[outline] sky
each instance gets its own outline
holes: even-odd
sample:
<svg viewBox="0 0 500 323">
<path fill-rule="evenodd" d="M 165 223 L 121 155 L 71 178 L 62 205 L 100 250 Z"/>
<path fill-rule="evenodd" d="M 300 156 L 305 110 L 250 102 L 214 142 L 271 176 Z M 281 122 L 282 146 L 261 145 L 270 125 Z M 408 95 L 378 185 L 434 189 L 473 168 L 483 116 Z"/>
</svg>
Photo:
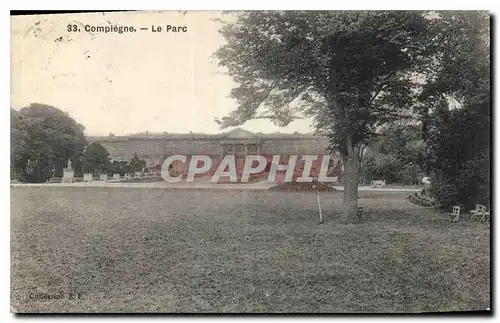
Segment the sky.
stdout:
<svg viewBox="0 0 500 323">
<path fill-rule="evenodd" d="M 229 97 L 229 91 L 237 85 L 219 68 L 213 54 L 225 42 L 219 31 L 220 23 L 213 20 L 222 16 L 221 12 L 197 11 L 183 13 L 179 11 L 151 12 L 134 12 L 20 16 L 11 16 L 11 108 L 19 109 L 35 102 L 51 105 L 69 113 L 75 120 L 85 126 L 87 135 L 123 135 L 143 132 L 200 133 L 219 133 L 230 129 L 221 130 L 214 120 L 224 116 L 236 108 L 236 101 Z M 249 131 L 268 133 L 312 132 L 310 120 L 298 120 L 283 128 L 275 126 L 269 120 L 251 120 L 241 127 Z M 106 26 L 115 25 L 149 28 L 135 33 L 109 33 L 85 32 L 84 25 Z M 152 26 L 161 26 L 165 29 L 167 24 L 187 26 L 187 32 L 152 32 Z M 71 32 L 67 30 L 68 25 L 76 24 L 81 32 Z"/>
</svg>

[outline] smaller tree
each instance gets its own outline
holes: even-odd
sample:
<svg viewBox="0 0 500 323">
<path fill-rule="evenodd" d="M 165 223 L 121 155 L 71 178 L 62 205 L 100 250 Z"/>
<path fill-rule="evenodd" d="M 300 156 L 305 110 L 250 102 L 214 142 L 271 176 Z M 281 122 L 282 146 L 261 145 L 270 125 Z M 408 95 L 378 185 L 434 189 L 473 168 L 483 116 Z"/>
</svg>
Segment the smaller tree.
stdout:
<svg viewBox="0 0 500 323">
<path fill-rule="evenodd" d="M 363 182 L 367 183 L 373 180 L 385 179 L 388 183 L 409 184 L 418 184 L 423 176 L 423 157 L 425 153 L 425 145 L 421 135 L 421 131 L 419 126 L 406 122 L 387 125 L 380 130 L 377 136 L 370 141 L 363 157 L 361 172 L 361 178 Z"/>
<path fill-rule="evenodd" d="M 109 154 L 105 148 L 99 143 L 94 142 L 87 146 L 83 154 L 81 164 L 84 173 L 91 173 L 95 175 L 107 173 L 110 162 L 109 159 Z"/>
<path fill-rule="evenodd" d="M 144 168 L 146 165 L 146 161 L 139 159 L 138 155 L 135 152 L 134 155 L 130 161 L 129 164 L 129 168 L 131 172 L 141 172 Z"/>
<path fill-rule="evenodd" d="M 120 174 L 120 176 L 122 176 L 126 173 L 130 173 L 130 165 L 125 161 L 112 161 L 114 162 L 110 163 L 108 167 L 108 171 L 107 171 L 109 175 L 116 174 Z"/>
</svg>

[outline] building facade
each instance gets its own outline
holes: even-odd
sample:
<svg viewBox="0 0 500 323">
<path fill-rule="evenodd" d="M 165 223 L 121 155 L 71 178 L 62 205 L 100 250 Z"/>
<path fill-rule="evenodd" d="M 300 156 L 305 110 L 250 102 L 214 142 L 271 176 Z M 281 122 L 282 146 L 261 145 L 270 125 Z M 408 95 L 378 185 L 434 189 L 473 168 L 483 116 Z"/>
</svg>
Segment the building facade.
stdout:
<svg viewBox="0 0 500 323">
<path fill-rule="evenodd" d="M 235 155 L 238 173 L 242 169 L 246 155 L 263 155 L 269 160 L 274 155 L 282 155 L 281 163 L 287 163 L 289 155 L 331 155 L 328 151 L 328 143 L 326 139 L 309 134 L 282 134 L 278 133 L 270 134 L 254 133 L 238 128 L 226 133 L 218 134 L 193 134 L 145 133 L 136 135 L 120 136 L 88 137 L 89 141 L 98 142 L 106 148 L 112 161 L 129 161 L 136 154 L 142 159 L 146 161 L 147 167 L 159 170 L 164 160 L 170 155 L 184 155 L 188 157 L 194 155 L 209 155 L 214 162 L 211 170 L 213 173 L 225 155 Z M 178 163 L 173 166 L 180 172 L 186 172 L 186 166 Z M 339 156 L 335 154 L 331 157 L 331 165 L 340 160 Z M 317 169 L 322 159 L 313 165 L 313 170 Z"/>
</svg>

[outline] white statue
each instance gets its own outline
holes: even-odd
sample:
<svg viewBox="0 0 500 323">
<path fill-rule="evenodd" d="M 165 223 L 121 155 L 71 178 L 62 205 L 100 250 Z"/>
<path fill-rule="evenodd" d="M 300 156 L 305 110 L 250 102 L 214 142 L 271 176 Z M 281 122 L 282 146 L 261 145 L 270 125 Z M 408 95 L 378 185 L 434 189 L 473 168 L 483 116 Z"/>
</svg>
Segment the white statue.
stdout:
<svg viewBox="0 0 500 323">
<path fill-rule="evenodd" d="M 70 159 L 68 159 L 67 168 L 68 170 L 72 170 L 72 163 Z"/>
</svg>

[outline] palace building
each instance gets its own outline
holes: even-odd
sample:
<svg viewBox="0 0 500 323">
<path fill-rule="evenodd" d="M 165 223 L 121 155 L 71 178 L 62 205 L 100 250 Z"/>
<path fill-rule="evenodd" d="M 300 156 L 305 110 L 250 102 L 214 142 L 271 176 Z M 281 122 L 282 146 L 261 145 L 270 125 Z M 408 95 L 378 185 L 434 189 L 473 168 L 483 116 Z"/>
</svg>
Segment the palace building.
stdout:
<svg viewBox="0 0 500 323">
<path fill-rule="evenodd" d="M 214 160 L 212 172 L 214 172 L 219 162 L 228 154 L 235 155 L 238 172 L 242 169 L 246 155 L 262 155 L 269 159 L 274 155 L 282 155 L 282 164 L 287 162 L 287 156 L 294 155 L 331 155 L 328 151 L 328 141 L 324 138 L 308 134 L 301 134 L 297 133 L 291 134 L 274 133 L 270 134 L 254 133 L 239 128 L 220 134 L 197 134 L 146 133 L 124 136 L 118 136 L 112 135 L 100 137 L 88 137 L 89 142 L 98 142 L 106 148 L 112 161 L 129 161 L 136 153 L 140 159 L 145 160 L 148 168 L 153 168 L 159 170 L 163 162 L 168 156 L 177 155 L 191 156 L 196 155 L 208 155 Z M 339 160 L 339 155 L 333 155 L 330 163 Z M 317 168 L 319 164 L 313 166 L 313 170 Z M 184 166 L 177 165 L 176 168 Z"/>
</svg>

